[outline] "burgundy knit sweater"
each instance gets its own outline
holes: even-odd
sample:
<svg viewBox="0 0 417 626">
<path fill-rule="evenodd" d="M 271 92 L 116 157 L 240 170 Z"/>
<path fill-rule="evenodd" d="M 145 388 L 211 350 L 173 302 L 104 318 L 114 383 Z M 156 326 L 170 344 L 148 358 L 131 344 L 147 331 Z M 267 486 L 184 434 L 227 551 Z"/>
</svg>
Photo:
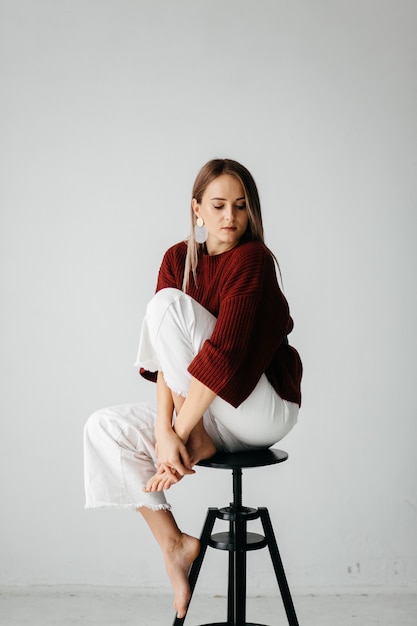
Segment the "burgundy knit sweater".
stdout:
<svg viewBox="0 0 417 626">
<path fill-rule="evenodd" d="M 273 258 L 264 244 L 257 241 L 242 242 L 229 251 L 213 256 L 201 254 L 197 269 L 197 285 L 191 274 L 187 293 L 215 316 L 217 320 L 213 333 L 190 364 L 188 370 L 197 379 L 234 407 L 238 406 L 249 396 L 264 372 L 281 398 L 301 405 L 301 389 L 302 364 L 297 351 L 287 343 L 287 336 L 293 328 L 293 321 L 289 314 L 288 304 L 278 284 Z M 169 287 L 182 289 L 187 244 L 182 242 L 173 246 L 165 253 L 159 272 L 156 291 Z M 155 375 L 141 369 L 141 375 L 155 381 Z"/>
</svg>

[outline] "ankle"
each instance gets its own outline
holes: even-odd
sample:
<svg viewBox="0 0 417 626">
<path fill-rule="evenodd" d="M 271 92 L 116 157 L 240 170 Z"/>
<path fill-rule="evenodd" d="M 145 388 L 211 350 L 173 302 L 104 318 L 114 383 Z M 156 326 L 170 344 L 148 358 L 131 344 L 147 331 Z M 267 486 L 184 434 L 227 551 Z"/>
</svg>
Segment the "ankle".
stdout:
<svg viewBox="0 0 417 626">
<path fill-rule="evenodd" d="M 182 534 L 178 535 L 179 536 L 164 537 L 163 542 L 161 546 L 164 553 L 168 555 L 173 553 L 181 547 L 182 543 Z"/>
</svg>

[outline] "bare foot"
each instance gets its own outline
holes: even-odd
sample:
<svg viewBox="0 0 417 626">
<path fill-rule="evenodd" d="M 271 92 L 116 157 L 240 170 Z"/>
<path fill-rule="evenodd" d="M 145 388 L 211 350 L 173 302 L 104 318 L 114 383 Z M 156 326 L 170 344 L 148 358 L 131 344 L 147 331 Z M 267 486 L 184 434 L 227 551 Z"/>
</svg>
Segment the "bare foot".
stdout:
<svg viewBox="0 0 417 626">
<path fill-rule="evenodd" d="M 152 478 L 148 480 L 148 481 L 143 491 L 148 492 L 160 491 L 168 489 L 174 484 L 180 481 L 183 477 L 173 470 L 165 468 L 164 470 L 163 465 Z"/>
<path fill-rule="evenodd" d="M 164 556 L 167 572 L 171 582 L 174 592 L 174 607 L 179 618 L 184 617 L 186 613 L 191 594 L 188 578 L 188 575 L 191 565 L 198 555 L 200 548 L 200 543 L 198 539 L 184 533 L 181 533 L 180 539 L 170 548 L 164 550 Z"/>
<path fill-rule="evenodd" d="M 216 448 L 211 438 L 204 428 L 202 420 L 201 420 L 198 425 L 194 428 L 189 437 L 187 444 L 187 448 L 193 464 L 198 463 L 198 461 L 209 458 L 216 453 Z"/>
</svg>

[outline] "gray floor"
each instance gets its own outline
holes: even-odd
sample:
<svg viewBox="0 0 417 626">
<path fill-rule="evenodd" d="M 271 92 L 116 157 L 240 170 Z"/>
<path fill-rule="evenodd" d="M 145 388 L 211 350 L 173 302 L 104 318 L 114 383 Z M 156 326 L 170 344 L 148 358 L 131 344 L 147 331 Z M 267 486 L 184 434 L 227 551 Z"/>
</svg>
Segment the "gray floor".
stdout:
<svg viewBox="0 0 417 626">
<path fill-rule="evenodd" d="M 154 593 L 148 594 L 129 589 L 74 587 L 38 587 L 34 588 L 0 588 L 0 626 L 49 626 L 64 626 L 78 624 L 109 626 L 171 626 L 173 619 L 172 600 L 169 595 Z M 293 598 L 300 626 L 417 626 L 417 594 L 405 593 L 380 594 L 324 595 L 320 594 L 296 595 Z M 192 601 L 184 626 L 196 626 L 226 619 L 226 602 L 224 597 L 202 596 L 196 594 Z M 250 597 L 247 603 L 247 621 L 274 626 L 289 626 L 279 597 Z"/>
</svg>

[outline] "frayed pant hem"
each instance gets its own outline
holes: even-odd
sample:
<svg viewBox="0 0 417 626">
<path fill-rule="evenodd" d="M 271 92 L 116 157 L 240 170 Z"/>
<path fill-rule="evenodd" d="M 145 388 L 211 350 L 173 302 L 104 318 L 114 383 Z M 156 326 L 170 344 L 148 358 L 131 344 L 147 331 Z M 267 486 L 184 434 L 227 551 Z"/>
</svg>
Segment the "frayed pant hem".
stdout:
<svg viewBox="0 0 417 626">
<path fill-rule="evenodd" d="M 135 511 L 143 507 L 145 507 L 155 511 L 160 510 L 171 510 L 171 505 L 167 503 L 155 504 L 151 505 L 151 504 L 142 503 L 132 504 L 104 503 L 98 503 L 94 504 L 86 504 L 84 508 L 87 510 L 109 508 L 116 508 Z"/>
<path fill-rule="evenodd" d="M 177 389 L 174 385 L 170 384 L 170 382 L 165 378 L 165 374 L 163 374 L 164 379 L 165 383 L 172 393 L 174 394 L 182 397 L 185 398 L 187 397 L 187 393 L 185 391 Z"/>
</svg>

